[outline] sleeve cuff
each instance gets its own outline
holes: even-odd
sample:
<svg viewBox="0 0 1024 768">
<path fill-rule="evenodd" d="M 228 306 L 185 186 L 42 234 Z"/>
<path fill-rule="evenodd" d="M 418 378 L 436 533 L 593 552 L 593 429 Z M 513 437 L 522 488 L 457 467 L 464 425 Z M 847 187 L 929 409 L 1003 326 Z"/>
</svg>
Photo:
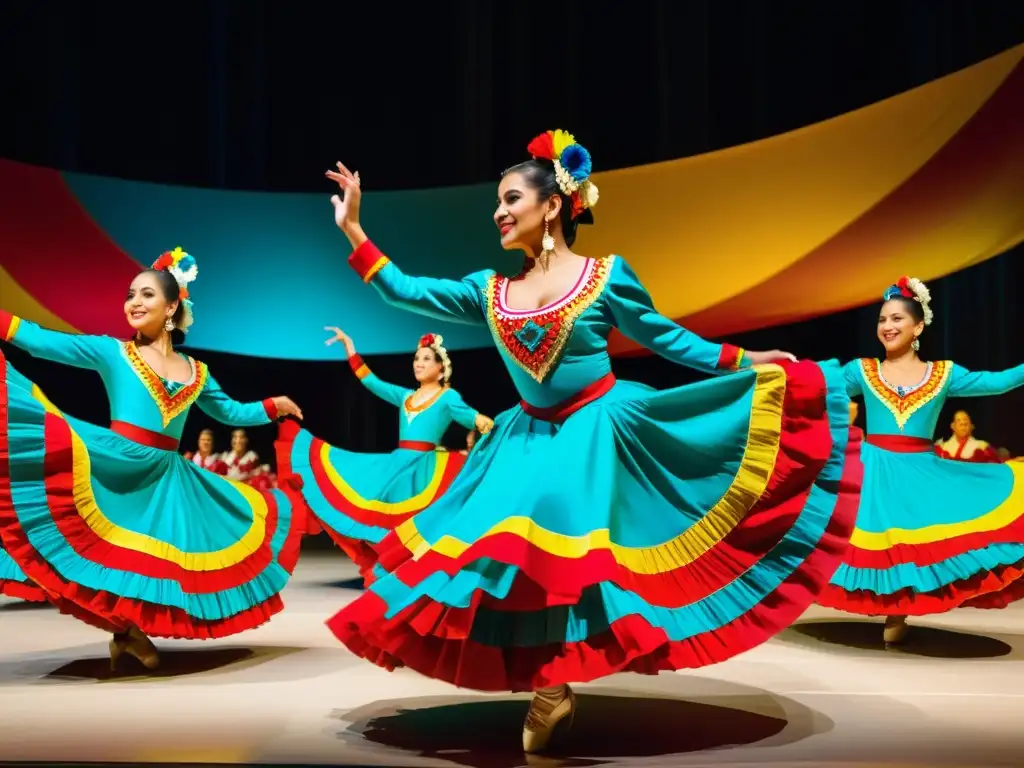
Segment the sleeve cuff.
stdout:
<svg viewBox="0 0 1024 768">
<path fill-rule="evenodd" d="M 271 422 L 276 421 L 279 415 L 278 410 L 272 398 L 267 398 L 261 402 L 268 417 Z"/>
<path fill-rule="evenodd" d="M 352 370 L 358 379 L 361 380 L 370 374 L 370 370 L 363 361 L 360 355 L 356 354 L 349 358 L 349 364 Z"/>
<path fill-rule="evenodd" d="M 721 345 L 721 348 L 717 366 L 719 370 L 737 371 L 743 368 L 745 352 L 742 348 L 727 343 Z"/>
<path fill-rule="evenodd" d="M 9 342 L 13 340 L 20 324 L 20 318 L 0 309 L 0 340 Z"/>
<path fill-rule="evenodd" d="M 370 241 L 368 240 L 353 251 L 348 260 L 349 264 L 356 272 L 364 282 L 369 283 L 377 273 L 391 261 Z"/>
</svg>

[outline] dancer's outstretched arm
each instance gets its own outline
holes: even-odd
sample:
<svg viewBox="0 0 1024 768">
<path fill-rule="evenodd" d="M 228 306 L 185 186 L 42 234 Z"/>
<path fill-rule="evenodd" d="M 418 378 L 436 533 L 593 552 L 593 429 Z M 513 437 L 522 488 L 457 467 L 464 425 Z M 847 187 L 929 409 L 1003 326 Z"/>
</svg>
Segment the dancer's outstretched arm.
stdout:
<svg viewBox="0 0 1024 768">
<path fill-rule="evenodd" d="M 359 222 L 359 209 L 361 194 L 358 174 L 351 174 L 343 164 L 337 163 L 338 171 L 328 171 L 326 176 L 339 184 L 342 194 L 332 197 L 336 224 L 348 238 L 354 250 L 349 259 L 349 263 L 365 282 L 371 283 L 388 304 L 436 319 L 466 324 L 481 324 L 485 322 L 482 302 L 481 277 L 472 275 L 460 281 L 425 277 L 414 277 L 405 274 L 368 239 Z"/>
<path fill-rule="evenodd" d="M 616 256 L 616 261 L 608 288 L 610 305 L 616 326 L 628 337 L 666 359 L 708 373 L 734 371 L 754 365 L 784 360 L 796 360 L 792 354 L 776 350 L 765 352 L 747 351 L 733 345 L 712 343 L 663 316 L 655 309 L 652 298 L 626 261 Z"/>
</svg>

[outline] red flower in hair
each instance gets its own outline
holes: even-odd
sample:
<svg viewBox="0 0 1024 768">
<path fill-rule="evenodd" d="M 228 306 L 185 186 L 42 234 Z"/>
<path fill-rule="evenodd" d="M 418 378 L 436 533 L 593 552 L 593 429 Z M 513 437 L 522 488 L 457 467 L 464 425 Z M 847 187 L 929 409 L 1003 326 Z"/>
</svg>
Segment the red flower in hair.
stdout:
<svg viewBox="0 0 1024 768">
<path fill-rule="evenodd" d="M 527 150 L 534 158 L 541 158 L 551 160 L 555 160 L 555 152 L 554 148 L 553 137 L 550 132 L 546 132 L 534 138 L 528 145 Z"/>
<path fill-rule="evenodd" d="M 429 347 L 433 345 L 435 338 L 433 334 L 427 334 L 420 338 L 419 345 L 421 347 Z"/>
<path fill-rule="evenodd" d="M 164 270 L 173 265 L 173 258 L 172 253 L 168 252 L 161 255 L 152 265 L 152 269 L 159 270 Z"/>
<path fill-rule="evenodd" d="M 916 296 L 909 286 L 909 277 L 903 276 L 898 280 L 897 286 L 904 297 L 914 299 Z"/>
</svg>

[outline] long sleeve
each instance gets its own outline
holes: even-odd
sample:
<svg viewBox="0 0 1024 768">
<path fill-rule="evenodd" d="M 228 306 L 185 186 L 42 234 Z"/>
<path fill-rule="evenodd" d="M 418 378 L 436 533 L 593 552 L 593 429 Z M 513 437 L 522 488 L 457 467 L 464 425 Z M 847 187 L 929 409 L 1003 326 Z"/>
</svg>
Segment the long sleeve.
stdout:
<svg viewBox="0 0 1024 768">
<path fill-rule="evenodd" d="M 439 320 L 467 324 L 483 324 L 485 320 L 483 309 L 481 287 L 470 276 L 460 281 L 425 277 L 414 277 L 406 275 L 394 264 L 370 241 L 366 241 L 349 256 L 349 264 L 365 282 L 372 284 L 389 305 Z"/>
<path fill-rule="evenodd" d="M 730 371 L 748 367 L 742 349 L 729 344 L 712 343 L 663 316 L 655 309 L 652 298 L 624 259 L 617 257 L 613 275 L 608 287 L 610 292 L 610 306 L 616 326 L 628 337 L 668 360 L 707 373 Z"/>
<path fill-rule="evenodd" d="M 45 329 L 34 323 L 0 310 L 0 338 L 38 358 L 84 369 L 100 370 L 116 348 L 119 342 L 111 337 L 71 334 Z"/>
<path fill-rule="evenodd" d="M 456 390 L 449 390 L 448 395 L 447 394 L 449 411 L 453 420 L 461 426 L 469 430 L 475 429 L 476 419 L 479 412 L 467 405 L 461 395 Z"/>
<path fill-rule="evenodd" d="M 859 360 L 854 360 L 849 362 L 843 367 L 843 371 L 847 393 L 848 397 L 854 397 L 861 396 L 863 392 L 862 384 L 863 380 L 861 373 L 861 364 Z"/>
<path fill-rule="evenodd" d="M 200 409 L 219 422 L 235 427 L 249 427 L 267 425 L 277 418 L 277 410 L 272 400 L 268 398 L 262 401 L 244 403 L 236 401 L 226 394 L 215 379 L 208 374 L 206 384 L 196 402 Z"/>
<path fill-rule="evenodd" d="M 1002 371 L 996 372 L 978 371 L 972 372 L 955 363 L 952 370 L 949 395 L 953 397 L 972 397 L 987 396 L 1003 394 L 1024 385 L 1024 364 Z"/>
<path fill-rule="evenodd" d="M 349 357 L 349 364 L 356 376 L 367 389 L 376 396 L 397 407 L 401 407 L 406 398 L 410 394 L 410 390 L 381 380 L 370 370 L 358 354 Z"/>
</svg>

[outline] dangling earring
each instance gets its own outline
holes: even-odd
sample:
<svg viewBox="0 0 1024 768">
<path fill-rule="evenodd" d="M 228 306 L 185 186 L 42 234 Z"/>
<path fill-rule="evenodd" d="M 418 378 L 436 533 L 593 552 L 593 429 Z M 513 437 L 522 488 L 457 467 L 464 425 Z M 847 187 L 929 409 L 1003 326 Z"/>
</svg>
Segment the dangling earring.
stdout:
<svg viewBox="0 0 1024 768">
<path fill-rule="evenodd" d="M 170 332 L 174 330 L 175 326 L 172 318 L 168 317 L 165 322 L 164 327 L 165 331 Z"/>
<path fill-rule="evenodd" d="M 544 232 L 541 243 L 542 250 L 539 256 L 539 260 L 544 271 L 547 271 L 549 259 L 555 247 L 555 243 L 553 238 L 550 234 L 548 220 L 544 221 Z"/>
<path fill-rule="evenodd" d="M 913 341 L 911 346 L 912 348 L 915 352 L 919 350 L 920 348 L 920 341 L 918 337 L 915 337 Z"/>
</svg>

